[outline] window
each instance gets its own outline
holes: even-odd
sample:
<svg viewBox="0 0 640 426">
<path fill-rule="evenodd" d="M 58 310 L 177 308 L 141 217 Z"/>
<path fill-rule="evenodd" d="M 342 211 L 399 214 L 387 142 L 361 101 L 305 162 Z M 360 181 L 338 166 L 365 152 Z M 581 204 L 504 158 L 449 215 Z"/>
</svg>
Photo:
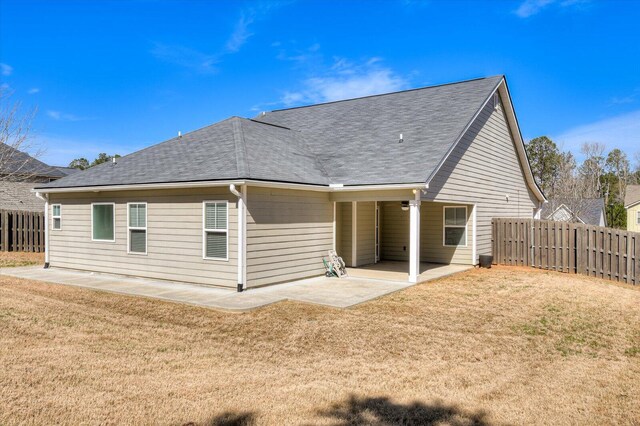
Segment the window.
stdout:
<svg viewBox="0 0 640 426">
<path fill-rule="evenodd" d="M 92 240 L 97 241 L 104 241 L 115 242 L 115 203 L 92 203 Z"/>
<path fill-rule="evenodd" d="M 443 242 L 443 246 L 467 246 L 467 207 L 444 207 L 444 219 Z"/>
<path fill-rule="evenodd" d="M 640 211 L 638 212 L 637 213 L 637 224 L 639 224 L 640 226 Z"/>
<path fill-rule="evenodd" d="M 203 203 L 203 257 L 206 259 L 228 260 L 228 210 L 227 201 L 207 201 Z"/>
<path fill-rule="evenodd" d="M 147 204 L 142 202 L 138 202 L 134 203 L 128 203 L 128 253 L 141 254 L 146 254 L 147 250 Z"/>
<path fill-rule="evenodd" d="M 60 230 L 61 228 L 61 205 L 59 204 L 53 204 L 52 207 L 52 220 L 53 218 L 52 229 L 55 230 Z"/>
</svg>

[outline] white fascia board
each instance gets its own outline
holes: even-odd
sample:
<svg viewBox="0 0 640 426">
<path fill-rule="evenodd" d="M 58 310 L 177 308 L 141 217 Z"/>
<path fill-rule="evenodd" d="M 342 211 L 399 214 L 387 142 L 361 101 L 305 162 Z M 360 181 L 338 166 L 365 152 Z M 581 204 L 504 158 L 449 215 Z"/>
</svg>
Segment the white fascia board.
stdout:
<svg viewBox="0 0 640 426">
<path fill-rule="evenodd" d="M 249 180 L 227 180 L 221 181 L 180 182 L 168 183 L 97 186 L 56 188 L 36 188 L 31 190 L 32 192 L 47 193 L 99 192 L 137 190 L 170 189 L 213 187 L 222 187 L 232 185 L 247 185 L 261 187 L 306 190 L 325 192 L 352 191 L 392 190 L 397 189 L 416 189 L 429 188 L 424 183 L 406 184 L 372 185 L 356 185 L 352 186 L 334 185 L 329 186 L 323 185 L 300 184 Z"/>
</svg>

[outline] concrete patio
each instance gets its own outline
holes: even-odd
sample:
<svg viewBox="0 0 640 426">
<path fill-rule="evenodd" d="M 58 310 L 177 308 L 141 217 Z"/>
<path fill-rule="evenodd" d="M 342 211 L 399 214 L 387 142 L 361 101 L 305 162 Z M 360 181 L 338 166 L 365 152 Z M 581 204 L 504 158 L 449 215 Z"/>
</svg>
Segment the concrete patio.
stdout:
<svg viewBox="0 0 640 426">
<path fill-rule="evenodd" d="M 40 266 L 30 267 L 4 268 L 0 269 L 0 275 L 74 286 L 135 296 L 147 297 L 230 311 L 246 311 L 282 301 L 291 300 L 339 308 L 347 308 L 394 292 L 415 285 L 404 280 L 378 279 L 374 270 L 368 269 L 368 277 L 356 276 L 355 269 L 351 271 L 353 276 L 343 279 L 319 277 L 254 289 L 239 293 L 234 290 L 181 283 L 53 268 L 44 269 Z M 439 265 L 428 269 L 430 275 L 422 277 L 421 281 L 439 278 L 469 269 L 466 265 Z M 403 277 L 397 273 L 388 278 Z"/>
</svg>

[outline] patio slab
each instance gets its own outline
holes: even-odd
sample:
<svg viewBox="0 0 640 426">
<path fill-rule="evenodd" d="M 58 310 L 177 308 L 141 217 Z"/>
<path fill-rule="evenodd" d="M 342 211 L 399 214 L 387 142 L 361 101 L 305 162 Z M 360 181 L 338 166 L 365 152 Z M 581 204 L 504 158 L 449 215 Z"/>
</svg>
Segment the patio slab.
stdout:
<svg viewBox="0 0 640 426">
<path fill-rule="evenodd" d="M 43 281 L 129 295 L 154 298 L 170 301 L 230 311 L 247 311 L 282 301 L 291 300 L 339 308 L 348 308 L 414 285 L 407 282 L 361 277 L 351 277 L 342 279 L 321 277 L 313 278 L 249 290 L 239 293 L 232 289 L 218 288 L 192 284 L 165 281 L 53 268 L 44 269 L 40 266 L 30 267 L 4 268 L 0 269 L 0 275 Z M 440 271 L 440 276 L 433 270 L 433 279 L 453 273 L 445 268 Z"/>
</svg>

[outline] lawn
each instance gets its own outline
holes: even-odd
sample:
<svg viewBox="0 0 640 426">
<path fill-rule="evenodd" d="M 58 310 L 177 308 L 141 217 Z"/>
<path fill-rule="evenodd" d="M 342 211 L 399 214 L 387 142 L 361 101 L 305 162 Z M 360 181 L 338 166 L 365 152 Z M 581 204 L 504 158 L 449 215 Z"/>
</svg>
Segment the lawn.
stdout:
<svg viewBox="0 0 640 426">
<path fill-rule="evenodd" d="M 408 289 L 351 309 L 342 310 L 297 303 L 282 303 L 239 315 L 207 309 L 17 279 L 0 278 L 0 423 L 121 424 L 381 424 L 567 424 L 640 423 L 640 291 L 599 280 L 519 268 L 497 268 L 468 272 Z"/>
</svg>

